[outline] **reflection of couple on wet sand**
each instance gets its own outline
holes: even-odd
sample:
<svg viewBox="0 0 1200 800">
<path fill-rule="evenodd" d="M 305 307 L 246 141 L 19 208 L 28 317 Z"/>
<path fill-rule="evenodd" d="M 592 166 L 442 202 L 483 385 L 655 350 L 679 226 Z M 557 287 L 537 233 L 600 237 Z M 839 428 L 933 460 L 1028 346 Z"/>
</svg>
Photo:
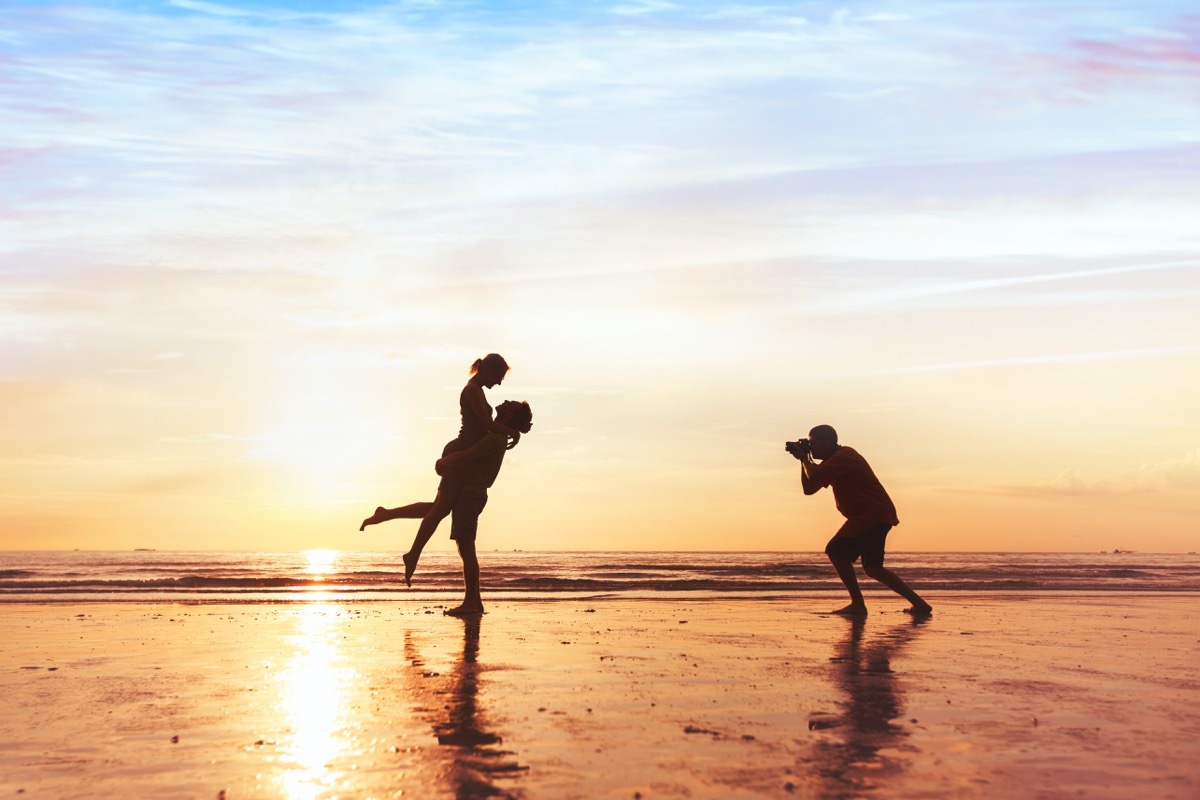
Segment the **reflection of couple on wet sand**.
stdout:
<svg viewBox="0 0 1200 800">
<path fill-rule="evenodd" d="M 411 667 L 407 672 L 414 699 L 430 694 L 418 708 L 426 714 L 436 734 L 439 745 L 446 747 L 451 761 L 448 769 L 442 771 L 450 784 L 448 788 L 458 800 L 481 798 L 514 797 L 496 784 L 496 779 L 523 773 L 527 768 L 516 763 L 512 752 L 496 748 L 502 743 L 502 737 L 484 728 L 486 720 L 479 703 L 479 675 L 486 668 L 478 662 L 481 616 L 470 615 L 463 618 L 464 635 L 462 652 L 446 677 L 427 671 L 416 637 L 412 632 L 405 632 L 404 650 Z"/>
<path fill-rule="evenodd" d="M 460 395 L 461 428 L 458 436 L 444 447 L 442 456 L 434 466 L 441 478 L 436 496 L 432 502 L 418 502 L 390 509 L 380 506 L 359 528 L 395 519 L 420 519 L 421 523 L 409 551 L 403 555 L 406 584 L 410 584 L 422 551 L 442 520 L 452 514 L 451 537 L 456 543 L 463 565 L 465 592 L 463 604 L 444 613 L 455 616 L 477 615 L 484 613 L 479 584 L 479 567 L 475 543 L 479 517 L 487 502 L 487 491 L 493 484 L 501 468 L 506 450 L 518 444 L 521 434 L 530 432 L 533 414 L 527 402 L 505 401 L 497 407 L 494 420 L 483 390 L 501 384 L 509 369 L 505 359 L 494 353 L 474 362 L 471 376 Z"/>
</svg>

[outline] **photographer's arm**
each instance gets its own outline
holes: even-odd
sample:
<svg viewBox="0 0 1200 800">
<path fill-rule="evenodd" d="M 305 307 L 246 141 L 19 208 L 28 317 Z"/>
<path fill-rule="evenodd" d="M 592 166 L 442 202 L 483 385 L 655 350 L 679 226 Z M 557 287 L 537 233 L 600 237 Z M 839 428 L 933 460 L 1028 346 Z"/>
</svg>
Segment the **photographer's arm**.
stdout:
<svg viewBox="0 0 1200 800">
<path fill-rule="evenodd" d="M 802 464 L 802 486 L 805 495 L 813 495 L 823 488 L 823 484 L 818 479 L 816 473 L 819 468 L 817 464 L 813 461 L 810 453 L 806 450 L 800 460 Z"/>
</svg>

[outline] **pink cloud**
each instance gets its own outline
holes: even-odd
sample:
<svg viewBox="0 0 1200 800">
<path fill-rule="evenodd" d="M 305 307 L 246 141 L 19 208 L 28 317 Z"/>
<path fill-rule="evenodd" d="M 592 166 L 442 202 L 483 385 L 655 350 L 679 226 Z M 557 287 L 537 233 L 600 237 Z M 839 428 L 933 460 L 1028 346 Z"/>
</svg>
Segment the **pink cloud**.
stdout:
<svg viewBox="0 0 1200 800">
<path fill-rule="evenodd" d="M 1106 39 L 1079 38 L 1072 41 L 1067 64 L 1076 72 L 1099 79 L 1126 76 L 1134 77 L 1177 74 L 1190 77 L 1200 73 L 1200 18 L 1186 18 L 1170 30 L 1159 32 L 1136 32 L 1122 38 Z"/>
</svg>

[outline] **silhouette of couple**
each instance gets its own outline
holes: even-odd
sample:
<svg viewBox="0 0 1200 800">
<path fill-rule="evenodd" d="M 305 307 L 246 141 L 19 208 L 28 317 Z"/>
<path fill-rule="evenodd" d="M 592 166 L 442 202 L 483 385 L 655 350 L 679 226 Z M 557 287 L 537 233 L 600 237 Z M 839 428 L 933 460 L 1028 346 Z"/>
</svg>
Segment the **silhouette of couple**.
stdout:
<svg viewBox="0 0 1200 800">
<path fill-rule="evenodd" d="M 456 543 L 463 565 L 465 592 L 463 603 L 443 613 L 460 618 L 484 614 L 479 585 L 479 567 L 475 543 L 479 517 L 488 500 L 488 491 L 498 476 L 506 452 L 519 442 L 521 435 L 531 430 L 532 412 L 527 402 L 505 401 L 497 407 L 494 420 L 483 390 L 501 384 L 509 370 L 508 364 L 500 355 L 493 353 L 473 362 L 470 378 L 460 394 L 461 429 L 457 437 L 446 444 L 434 468 L 441 477 L 436 496 L 432 502 L 417 502 L 391 509 L 378 506 L 373 515 L 364 520 L 360 528 L 399 518 L 422 520 L 411 547 L 403 556 L 406 584 L 410 585 L 422 551 L 444 517 L 452 514 L 451 537 Z"/>
<path fill-rule="evenodd" d="M 494 417 L 483 390 L 502 384 L 510 368 L 500 355 L 493 353 L 475 361 L 468 381 L 460 394 L 461 432 L 447 444 L 434 468 L 441 478 L 435 499 L 389 509 L 381 506 L 359 526 L 362 531 L 368 526 L 399 518 L 422 520 L 409 551 L 403 555 L 406 585 L 410 585 L 424 547 L 446 515 L 452 515 L 451 534 L 462 560 L 465 588 L 464 603 L 444 613 L 461 618 L 483 614 L 476 547 L 478 521 L 506 455 L 532 427 L 532 412 L 527 402 L 505 401 L 498 406 Z M 883 566 L 886 535 L 899 522 L 894 505 L 864 458 L 851 448 L 838 444 L 836 431 L 826 424 L 811 429 L 810 438 L 788 443 L 785 449 L 803 463 L 802 484 L 805 495 L 810 495 L 831 486 L 837 507 L 847 520 L 826 546 L 825 552 L 850 595 L 852 603 L 832 613 L 854 616 L 866 615 L 867 608 L 854 571 L 854 562 L 861 558 L 864 572 L 913 603 L 906 611 L 917 616 L 928 616 L 933 608 L 893 572 Z"/>
</svg>

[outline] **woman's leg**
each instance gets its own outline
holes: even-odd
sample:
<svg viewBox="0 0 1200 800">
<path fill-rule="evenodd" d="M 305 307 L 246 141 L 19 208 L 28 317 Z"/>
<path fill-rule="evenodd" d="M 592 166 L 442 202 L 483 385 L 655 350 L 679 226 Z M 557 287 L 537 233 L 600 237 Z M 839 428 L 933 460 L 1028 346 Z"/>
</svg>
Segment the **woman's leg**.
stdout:
<svg viewBox="0 0 1200 800">
<path fill-rule="evenodd" d="M 434 502 L 428 505 L 410 550 L 402 556 L 405 566 L 405 584 L 411 586 L 411 578 L 415 570 L 423 549 L 436 530 L 441 521 L 451 513 L 457 495 L 447 492 L 439 491 Z"/>
<path fill-rule="evenodd" d="M 360 531 L 364 530 L 367 525 L 373 525 L 399 518 L 420 519 L 424 518 L 433 504 L 429 502 L 419 502 L 391 509 L 387 509 L 381 506 L 377 508 L 373 515 L 365 519 L 360 527 Z"/>
</svg>

